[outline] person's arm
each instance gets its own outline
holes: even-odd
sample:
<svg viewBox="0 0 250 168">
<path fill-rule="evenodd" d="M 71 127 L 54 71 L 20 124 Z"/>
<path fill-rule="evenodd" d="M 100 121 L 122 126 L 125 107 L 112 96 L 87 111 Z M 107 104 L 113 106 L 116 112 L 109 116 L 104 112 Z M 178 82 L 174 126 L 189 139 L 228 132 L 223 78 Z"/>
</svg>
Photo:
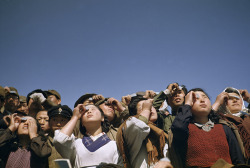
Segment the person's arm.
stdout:
<svg viewBox="0 0 250 168">
<path fill-rule="evenodd" d="M 153 105 L 156 110 L 160 110 L 159 109 L 164 101 L 166 100 L 167 96 L 162 90 L 159 94 L 154 97 Z"/>
<path fill-rule="evenodd" d="M 69 121 L 60 131 L 61 132 L 66 135 L 68 136 L 72 136 L 70 135 L 72 134 L 77 122 L 85 112 L 86 111 L 85 107 L 81 104 L 78 104 L 77 107 L 75 107 L 73 111 L 73 115 Z"/>
<path fill-rule="evenodd" d="M 234 134 L 230 128 L 228 126 L 224 125 L 223 126 L 224 130 L 226 135 L 229 147 L 229 150 L 231 158 L 233 164 L 243 164 L 245 163 L 244 158 L 243 156 L 240 148 L 236 138 Z"/>
<path fill-rule="evenodd" d="M 39 136 L 32 138 L 31 141 L 30 147 L 31 149 L 37 156 L 42 157 L 49 157 L 51 154 L 52 149 L 51 148 L 48 143 L 46 138 L 39 135 Z"/>
</svg>

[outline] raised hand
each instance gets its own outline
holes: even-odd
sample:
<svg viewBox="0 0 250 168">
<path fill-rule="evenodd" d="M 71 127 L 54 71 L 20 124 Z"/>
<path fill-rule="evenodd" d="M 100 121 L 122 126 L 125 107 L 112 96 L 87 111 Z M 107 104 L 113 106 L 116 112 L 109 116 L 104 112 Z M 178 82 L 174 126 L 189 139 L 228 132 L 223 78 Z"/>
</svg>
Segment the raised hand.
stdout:
<svg viewBox="0 0 250 168">
<path fill-rule="evenodd" d="M 37 129 L 37 124 L 35 119 L 31 118 L 28 118 L 30 119 L 26 119 L 28 120 L 26 121 L 28 125 L 28 129 L 30 138 L 31 139 L 38 136 Z"/>
<path fill-rule="evenodd" d="M 95 103 L 101 100 L 105 99 L 103 95 L 99 94 L 100 95 L 96 95 L 92 96 L 93 102 Z"/>
<path fill-rule="evenodd" d="M 248 102 L 249 104 L 250 100 L 250 95 L 246 89 L 242 90 L 239 90 L 241 95 L 242 95 L 243 100 Z"/>
<path fill-rule="evenodd" d="M 131 100 L 131 96 L 129 95 L 125 96 L 122 96 L 122 103 L 123 103 L 128 106 L 129 105 Z"/>
<path fill-rule="evenodd" d="M 121 103 L 116 99 L 112 97 L 113 98 L 109 98 L 107 101 L 107 104 L 109 104 L 113 106 L 117 111 L 121 112 L 126 108 L 124 107 L 123 107 Z"/>
<path fill-rule="evenodd" d="M 143 97 L 147 99 L 153 99 L 156 95 L 156 93 L 152 90 L 146 90 L 145 95 Z"/>
<path fill-rule="evenodd" d="M 7 115 L 5 119 L 9 121 L 9 127 L 8 128 L 13 132 L 15 132 L 18 128 L 21 122 L 21 118 L 19 116 L 18 117 L 16 113 L 13 114 L 8 116 Z"/>
</svg>

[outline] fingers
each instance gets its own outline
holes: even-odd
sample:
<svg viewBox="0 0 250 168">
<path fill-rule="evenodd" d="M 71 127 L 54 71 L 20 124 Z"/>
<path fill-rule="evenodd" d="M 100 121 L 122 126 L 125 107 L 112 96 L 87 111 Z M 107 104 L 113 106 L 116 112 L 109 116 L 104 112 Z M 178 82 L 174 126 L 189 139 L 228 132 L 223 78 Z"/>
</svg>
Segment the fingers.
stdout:
<svg viewBox="0 0 250 168">
<path fill-rule="evenodd" d="M 102 97 L 104 96 L 100 94 L 98 95 L 94 95 L 92 98 L 94 102 L 97 102 L 106 98 Z"/>
<path fill-rule="evenodd" d="M 118 104 L 118 100 L 116 100 L 116 99 L 112 97 L 107 100 L 107 104 L 117 105 Z"/>
<path fill-rule="evenodd" d="M 146 90 L 145 95 L 142 97 L 149 99 L 151 99 L 155 97 L 156 95 L 156 93 L 152 90 Z"/>
</svg>

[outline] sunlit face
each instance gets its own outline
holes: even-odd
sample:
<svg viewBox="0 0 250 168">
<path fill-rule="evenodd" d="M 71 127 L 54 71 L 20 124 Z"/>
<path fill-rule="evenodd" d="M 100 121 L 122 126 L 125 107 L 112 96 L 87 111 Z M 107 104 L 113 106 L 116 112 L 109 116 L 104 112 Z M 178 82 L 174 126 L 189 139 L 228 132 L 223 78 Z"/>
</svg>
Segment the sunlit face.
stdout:
<svg viewBox="0 0 250 168">
<path fill-rule="evenodd" d="M 229 97 L 229 98 L 227 102 L 227 107 L 230 111 L 232 113 L 237 113 L 242 110 L 243 101 L 242 100 L 238 94 L 234 93 L 228 93 Z"/>
<path fill-rule="evenodd" d="M 181 104 L 182 106 L 185 99 L 185 95 L 184 91 L 179 89 L 179 90 L 174 93 L 168 100 L 168 103 L 172 108 L 181 106 Z"/>
<path fill-rule="evenodd" d="M 58 114 L 59 115 L 56 115 L 52 116 L 49 120 L 49 125 L 52 131 L 58 130 L 59 128 L 59 130 L 67 124 L 67 123 L 70 119 Z"/>
<path fill-rule="evenodd" d="M 192 111 L 193 116 L 197 117 L 204 116 L 208 116 L 211 110 L 211 104 L 210 100 L 206 94 L 200 91 L 196 91 L 195 94 L 197 95 L 194 103 L 193 104 L 191 111 Z"/>
<path fill-rule="evenodd" d="M 86 106 L 90 109 L 84 113 L 81 118 L 82 124 L 82 125 L 86 127 L 87 125 L 88 124 L 93 123 L 97 123 L 101 125 L 101 122 L 105 121 L 104 120 L 104 116 L 102 116 L 101 112 L 96 106 L 92 105 L 90 105 Z"/>
<path fill-rule="evenodd" d="M 58 98 L 54 95 L 50 95 L 46 98 L 48 99 L 55 104 L 58 105 L 62 102 L 61 101 L 60 99 L 56 99 Z"/>
<path fill-rule="evenodd" d="M 18 127 L 17 132 L 18 135 L 29 135 L 29 129 L 28 131 L 29 126 L 28 121 L 31 121 L 34 127 L 35 125 L 37 131 L 37 124 L 35 119 L 31 117 L 27 116 L 24 116 L 26 117 L 22 117 L 28 119 L 26 120 L 21 120 L 21 122 Z"/>
<path fill-rule="evenodd" d="M 24 113 L 28 115 L 28 106 L 26 102 L 20 102 L 20 106 L 19 104 L 17 111 L 23 112 Z"/>
<path fill-rule="evenodd" d="M 107 116 L 107 117 L 110 122 L 114 119 L 115 115 L 115 111 L 112 105 L 103 103 L 104 104 L 99 105 L 99 106 L 102 110 L 103 111 L 105 116 Z"/>
<path fill-rule="evenodd" d="M 46 133 L 48 133 L 50 129 L 49 122 L 49 118 L 47 114 L 47 111 L 42 111 L 38 112 L 36 116 L 36 120 L 38 121 L 40 125 L 42 130 Z"/>
<path fill-rule="evenodd" d="M 154 122 L 158 119 L 156 118 L 158 118 L 156 109 L 152 106 L 149 118 L 149 121 Z M 140 114 L 142 111 L 142 107 L 143 103 L 147 100 L 143 100 L 139 102 L 138 101 L 137 108 L 137 114 Z"/>
</svg>

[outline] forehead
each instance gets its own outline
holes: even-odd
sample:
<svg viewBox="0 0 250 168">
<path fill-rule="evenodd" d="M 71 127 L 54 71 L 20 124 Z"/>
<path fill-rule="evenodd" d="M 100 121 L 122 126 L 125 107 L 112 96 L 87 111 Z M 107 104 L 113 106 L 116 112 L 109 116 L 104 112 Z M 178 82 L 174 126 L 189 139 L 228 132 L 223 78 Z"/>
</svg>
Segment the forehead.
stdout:
<svg viewBox="0 0 250 168">
<path fill-rule="evenodd" d="M 236 93 L 228 93 L 229 96 L 240 96 Z"/>
<path fill-rule="evenodd" d="M 47 111 L 39 111 L 37 114 L 37 116 L 47 115 L 46 116 L 48 115 L 47 112 Z"/>
<path fill-rule="evenodd" d="M 98 109 L 95 105 L 89 104 L 85 106 L 88 108 L 91 109 Z"/>
<path fill-rule="evenodd" d="M 207 96 L 204 92 L 200 91 L 195 91 L 195 94 L 198 94 L 202 96 L 206 96 L 207 98 Z"/>
</svg>

